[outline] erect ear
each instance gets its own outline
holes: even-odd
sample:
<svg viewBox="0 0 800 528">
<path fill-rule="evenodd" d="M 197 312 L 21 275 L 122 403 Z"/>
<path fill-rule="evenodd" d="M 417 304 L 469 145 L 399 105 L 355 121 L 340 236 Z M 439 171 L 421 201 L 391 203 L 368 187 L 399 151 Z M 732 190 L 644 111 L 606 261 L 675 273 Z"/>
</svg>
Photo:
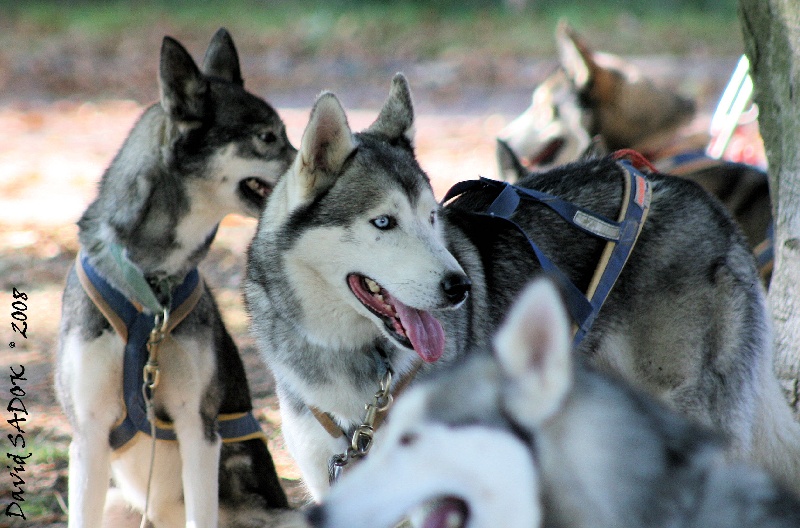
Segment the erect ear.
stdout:
<svg viewBox="0 0 800 528">
<path fill-rule="evenodd" d="M 507 409 L 522 425 L 534 427 L 557 411 L 573 382 L 570 337 L 570 323 L 562 300 L 554 284 L 548 279 L 538 279 L 526 288 L 516 302 L 494 339 L 494 347 L 501 366 L 509 380 L 504 396 Z"/>
<path fill-rule="evenodd" d="M 299 179 L 299 190 L 301 199 L 307 198 L 313 194 L 332 185 L 346 160 L 356 147 L 356 143 L 349 127 L 345 113 L 337 98 L 331 92 L 325 92 L 319 96 L 312 109 L 310 119 L 302 136 L 300 151 L 298 156 L 299 168 L 296 172 Z"/>
<path fill-rule="evenodd" d="M 508 144 L 504 140 L 497 138 L 496 154 L 498 162 L 500 177 L 504 180 L 513 183 L 526 176 L 528 172 L 522 164 L 518 157 Z"/>
<path fill-rule="evenodd" d="M 601 102 L 611 101 L 615 95 L 614 91 L 617 81 L 615 74 L 607 68 L 599 65 L 593 52 L 578 35 L 565 21 L 561 21 L 557 27 L 556 36 L 558 50 L 561 64 L 567 76 L 579 92 Z"/>
<path fill-rule="evenodd" d="M 592 137 L 589 144 L 580 155 L 578 159 L 586 161 L 597 159 L 604 157 L 610 153 L 610 151 L 603 136 L 598 134 Z"/>
<path fill-rule="evenodd" d="M 389 94 L 377 118 L 367 131 L 381 134 L 387 136 L 390 140 L 405 137 L 413 146 L 414 134 L 414 117 L 413 106 L 410 89 L 405 76 L 401 73 L 397 73 L 393 78 Z"/>
<path fill-rule="evenodd" d="M 206 96 L 208 88 L 207 81 L 197 67 L 195 63 L 183 46 L 171 37 L 164 37 L 161 50 L 160 75 L 161 104 L 166 113 L 173 119 L 185 125 L 191 126 L 203 119 L 205 115 Z"/>
<path fill-rule="evenodd" d="M 203 72 L 208 76 L 212 76 L 241 86 L 245 85 L 241 73 L 238 54 L 231 36 L 225 28 L 220 28 L 213 36 L 205 55 L 203 63 Z"/>
<path fill-rule="evenodd" d="M 561 64 L 568 77 L 578 90 L 585 90 L 589 88 L 597 68 L 592 53 L 575 31 L 566 21 L 560 20 L 556 30 L 556 40 Z"/>
</svg>

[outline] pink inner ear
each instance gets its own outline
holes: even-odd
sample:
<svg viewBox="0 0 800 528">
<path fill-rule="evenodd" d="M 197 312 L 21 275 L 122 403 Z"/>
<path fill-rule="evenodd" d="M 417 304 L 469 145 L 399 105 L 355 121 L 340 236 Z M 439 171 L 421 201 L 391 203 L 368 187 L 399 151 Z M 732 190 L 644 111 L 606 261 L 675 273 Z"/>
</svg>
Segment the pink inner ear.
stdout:
<svg viewBox="0 0 800 528">
<path fill-rule="evenodd" d="M 554 345 L 553 340 L 552 330 L 548 328 L 544 321 L 538 321 L 525 327 L 525 340 L 529 346 L 529 354 L 526 366 L 528 370 L 533 370 L 540 371 L 544 369 L 548 354 L 551 354 Z"/>
<path fill-rule="evenodd" d="M 343 109 L 333 94 L 327 93 L 319 97 L 312 111 L 311 119 L 304 133 L 301 149 L 304 162 L 311 165 L 307 168 L 313 172 L 322 171 L 328 173 L 336 172 L 354 147 L 347 119 Z"/>
<path fill-rule="evenodd" d="M 526 349 L 525 368 L 529 371 L 542 371 L 553 358 L 565 353 L 569 355 L 569 322 L 563 302 L 554 286 L 546 282 L 537 282 L 526 290 L 519 301 L 522 311 L 516 323 L 518 335 Z"/>
</svg>

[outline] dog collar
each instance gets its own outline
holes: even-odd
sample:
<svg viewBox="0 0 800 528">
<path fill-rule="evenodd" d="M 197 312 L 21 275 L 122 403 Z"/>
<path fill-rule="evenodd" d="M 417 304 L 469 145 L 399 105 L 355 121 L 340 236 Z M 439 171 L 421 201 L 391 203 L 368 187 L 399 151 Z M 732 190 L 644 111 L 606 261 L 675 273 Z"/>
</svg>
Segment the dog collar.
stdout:
<svg viewBox="0 0 800 528">
<path fill-rule="evenodd" d="M 308 408 L 314 417 L 332 438 L 351 438 L 356 428 L 353 427 L 348 430 L 342 428 L 331 414 L 320 409 L 318 407 L 309 405 Z M 398 379 L 393 385 L 391 394 L 392 398 L 398 397 L 408 386 L 413 380 L 422 366 L 422 361 L 415 361 L 411 369 L 403 376 Z M 373 350 L 373 355 L 376 359 L 377 371 L 379 379 L 382 379 L 387 371 L 393 372 L 383 351 Z M 386 418 L 388 412 L 388 408 L 378 412 L 375 418 L 374 427 L 375 431 L 382 425 Z"/>
<path fill-rule="evenodd" d="M 550 194 L 486 178 L 465 181 L 455 184 L 444 197 L 442 205 L 469 191 L 492 193 L 496 197 L 485 211 L 471 214 L 500 220 L 511 225 L 514 229 L 524 236 L 543 270 L 552 276 L 561 286 L 566 295 L 567 308 L 575 324 L 573 347 L 577 347 L 588 332 L 621 272 L 639 236 L 648 212 L 651 198 L 651 187 L 645 176 L 632 163 L 644 160 L 636 153 L 622 151 L 613 155 L 623 172 L 625 189 L 619 218 L 615 221 L 580 207 Z M 523 201 L 536 202 L 549 207 L 574 228 L 607 242 L 588 289 L 585 294 L 551 261 L 521 227 L 510 218 Z"/>
<path fill-rule="evenodd" d="M 126 445 L 140 432 L 150 435 L 150 424 L 147 418 L 145 402 L 142 392 L 142 371 L 148 357 L 146 346 L 149 335 L 155 324 L 155 315 L 145 311 L 142 306 L 130 300 L 121 292 L 105 280 L 91 265 L 85 255 L 79 253 L 76 261 L 75 270 L 81 285 L 88 296 L 126 344 L 123 367 L 123 399 L 125 406 L 125 416 L 111 431 L 109 441 L 112 449 L 117 450 Z M 193 269 L 171 293 L 170 318 L 165 333 L 170 333 L 193 309 L 204 293 L 205 287 L 197 269 Z M 224 442 L 236 442 L 259 437 L 266 439 L 252 411 L 218 415 L 219 432 Z M 171 422 L 156 420 L 156 439 L 173 441 L 177 439 Z"/>
</svg>

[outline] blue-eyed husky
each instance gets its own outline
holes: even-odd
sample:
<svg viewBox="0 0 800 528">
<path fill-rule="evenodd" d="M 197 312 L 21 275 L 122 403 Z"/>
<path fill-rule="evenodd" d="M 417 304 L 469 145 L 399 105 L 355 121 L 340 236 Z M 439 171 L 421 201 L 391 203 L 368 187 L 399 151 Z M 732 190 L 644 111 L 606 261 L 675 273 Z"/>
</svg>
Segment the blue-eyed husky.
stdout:
<svg viewBox="0 0 800 528">
<path fill-rule="evenodd" d="M 161 49 L 160 75 L 161 101 L 146 109 L 101 180 L 98 195 L 79 220 L 81 252 L 69 274 L 64 295 L 56 378 L 57 394 L 73 428 L 69 473 L 69 527 L 101 527 L 111 473 L 117 486 L 114 496 L 141 513 L 149 503 L 146 514 L 155 527 L 212 527 L 221 526 L 264 526 L 292 518 L 270 455 L 252 414 L 249 390 L 239 354 L 196 267 L 208 251 L 219 221 L 228 213 L 258 216 L 272 187 L 297 154 L 286 137 L 283 123 L 271 105 L 244 90 L 236 49 L 227 31 L 219 30 L 210 43 L 201 72 L 180 43 L 166 36 Z M 152 478 L 147 475 L 151 465 L 151 439 L 142 378 L 148 377 L 147 398 L 152 399 L 157 432 Z M 221 447 L 219 430 L 230 441 Z"/>
<path fill-rule="evenodd" d="M 476 215 L 494 199 L 476 187 L 443 208 L 436 202 L 427 176 L 416 162 L 413 145 L 414 117 L 408 83 L 398 74 L 374 124 L 360 133 L 352 133 L 341 105 L 331 93 L 322 94 L 313 107 L 297 158 L 270 196 L 249 251 L 244 293 L 257 343 L 276 380 L 287 445 L 314 496 L 320 498 L 341 468 L 364 451 L 390 397 L 412 379 L 460 361 L 471 347 L 484 347 L 524 283 L 541 269 L 526 239 L 507 222 Z M 726 211 L 697 186 L 684 180 L 655 174 L 649 177 L 652 194 L 648 218 L 627 263 L 578 351 L 596 366 L 616 373 L 659 397 L 675 408 L 731 436 L 731 455 L 758 459 L 797 484 L 800 473 L 800 436 L 772 371 L 772 347 L 763 290 L 744 239 Z M 531 175 L 519 183 L 522 188 L 547 194 L 583 208 L 575 217 L 618 218 L 629 170 L 610 156 Z M 580 230 L 542 202 L 517 208 L 511 217 L 572 284 L 583 293 L 588 290 L 607 243 Z M 587 228 L 605 230 L 609 222 L 589 220 Z"/>
<path fill-rule="evenodd" d="M 742 464 L 728 464 L 723 455 L 724 441 L 711 432 L 688 421 L 628 384 L 587 367 L 580 358 L 571 358 L 568 318 L 556 289 L 549 281 L 539 280 L 526 289 L 493 341 L 497 359 L 478 353 L 465 364 L 414 386 L 398 401 L 382 444 L 334 487 L 322 505 L 309 511 L 309 519 L 319 528 L 388 528 L 410 512 L 423 511 L 425 528 L 537 527 L 575 528 L 786 528 L 800 525 L 800 502 L 761 470 Z"/>
</svg>

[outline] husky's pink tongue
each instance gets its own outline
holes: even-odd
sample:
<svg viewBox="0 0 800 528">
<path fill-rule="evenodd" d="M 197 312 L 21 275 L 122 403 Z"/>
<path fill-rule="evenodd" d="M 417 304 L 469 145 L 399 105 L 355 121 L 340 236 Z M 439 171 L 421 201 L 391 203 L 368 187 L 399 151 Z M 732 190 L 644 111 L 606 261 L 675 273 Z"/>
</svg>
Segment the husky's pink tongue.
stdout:
<svg viewBox="0 0 800 528">
<path fill-rule="evenodd" d="M 454 499 L 442 499 L 424 520 L 423 528 L 444 528 L 463 527 L 466 519 L 466 513 L 461 502 Z"/>
<path fill-rule="evenodd" d="M 414 349 L 425 362 L 435 362 L 440 358 L 444 350 L 445 338 L 443 329 L 439 321 L 427 312 L 408 307 L 393 297 L 391 302 L 395 309 L 398 317 Z"/>
</svg>

